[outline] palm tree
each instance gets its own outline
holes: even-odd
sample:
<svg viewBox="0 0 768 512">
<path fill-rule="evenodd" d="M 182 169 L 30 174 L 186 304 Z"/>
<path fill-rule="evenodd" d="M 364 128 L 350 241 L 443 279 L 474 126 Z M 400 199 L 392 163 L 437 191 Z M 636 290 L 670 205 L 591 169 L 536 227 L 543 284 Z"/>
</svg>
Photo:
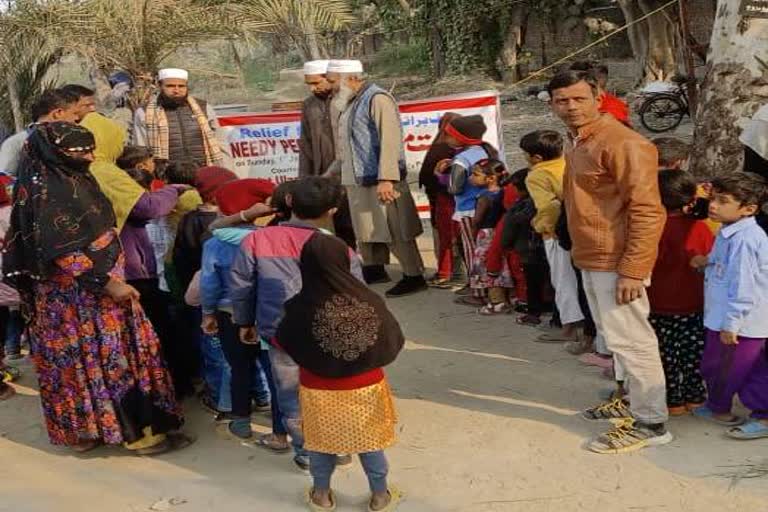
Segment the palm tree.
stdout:
<svg viewBox="0 0 768 512">
<path fill-rule="evenodd" d="M 323 39 L 325 35 L 345 29 L 355 20 L 348 0 L 209 0 L 209 4 L 228 5 L 228 10 L 242 22 L 241 30 L 246 37 L 250 34 L 254 25 L 258 28 L 259 34 L 267 32 L 276 37 L 286 37 L 299 51 L 305 60 L 327 57 L 327 51 Z"/>
<path fill-rule="evenodd" d="M 53 0 L 49 2 L 36 2 L 32 0 L 19 0 L 9 5 L 6 11 L 0 15 L 0 71 L 4 78 L 0 83 L 0 97 L 3 107 L 0 111 L 0 121 L 7 126 L 14 126 L 17 131 L 22 129 L 28 120 L 25 115 L 30 105 L 42 91 L 52 85 L 46 77 L 50 68 L 55 64 L 63 53 L 62 48 L 58 41 L 61 27 L 77 23 L 86 13 L 82 6 L 63 0 Z"/>
</svg>

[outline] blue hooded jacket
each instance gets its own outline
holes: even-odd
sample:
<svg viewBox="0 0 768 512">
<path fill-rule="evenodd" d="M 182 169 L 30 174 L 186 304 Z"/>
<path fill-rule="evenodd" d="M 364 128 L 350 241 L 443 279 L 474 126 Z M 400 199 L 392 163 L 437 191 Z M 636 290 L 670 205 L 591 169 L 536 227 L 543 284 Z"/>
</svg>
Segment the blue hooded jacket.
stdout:
<svg viewBox="0 0 768 512">
<path fill-rule="evenodd" d="M 232 263 L 239 251 L 242 240 L 257 228 L 253 226 L 242 226 L 215 230 L 212 237 L 204 244 L 201 272 L 200 287 L 202 310 L 204 314 L 214 314 L 217 310 L 232 311 L 232 301 L 230 296 L 231 284 L 230 271 Z"/>
</svg>

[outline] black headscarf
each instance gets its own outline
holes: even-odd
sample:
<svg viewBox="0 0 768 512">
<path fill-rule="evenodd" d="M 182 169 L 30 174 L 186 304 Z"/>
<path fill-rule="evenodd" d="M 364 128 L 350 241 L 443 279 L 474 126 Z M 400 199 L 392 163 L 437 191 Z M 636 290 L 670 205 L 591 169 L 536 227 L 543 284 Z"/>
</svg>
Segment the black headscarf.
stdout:
<svg viewBox="0 0 768 512">
<path fill-rule="evenodd" d="M 351 274 L 350 267 L 349 248 L 338 238 L 318 232 L 303 247 L 300 261 L 303 284 L 301 291 L 286 303 L 286 313 L 277 331 L 277 341 L 298 365 L 321 377 L 332 378 L 350 377 L 385 366 L 395 360 L 404 343 L 404 338 L 398 322 L 388 310 L 382 298 Z"/>
<path fill-rule="evenodd" d="M 89 161 L 70 156 L 66 152 L 89 152 L 95 149 L 95 140 L 91 132 L 79 125 L 63 122 L 37 124 L 32 130 L 25 144 L 14 191 L 14 205 L 11 217 L 11 225 L 6 237 L 3 273 L 23 292 L 25 279 L 42 279 L 48 277 L 54 269 L 53 260 L 65 254 L 88 249 L 91 243 L 115 226 L 115 217 L 111 204 L 88 169 Z M 115 261 L 107 261 L 97 266 L 110 270 Z M 108 255 L 114 260 L 117 251 L 101 251 L 102 255 Z"/>
</svg>

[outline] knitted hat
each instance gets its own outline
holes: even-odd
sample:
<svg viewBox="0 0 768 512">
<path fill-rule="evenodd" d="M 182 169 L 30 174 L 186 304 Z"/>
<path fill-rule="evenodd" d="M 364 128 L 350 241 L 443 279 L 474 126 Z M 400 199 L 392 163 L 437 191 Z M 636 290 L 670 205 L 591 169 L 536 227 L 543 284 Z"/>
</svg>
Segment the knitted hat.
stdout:
<svg viewBox="0 0 768 512">
<path fill-rule="evenodd" d="M 273 193 L 275 186 L 271 181 L 263 179 L 243 179 L 225 184 L 218 189 L 215 194 L 216 201 L 221 212 L 225 215 L 232 215 L 249 208 L 255 204 L 265 202 Z"/>
<path fill-rule="evenodd" d="M 480 115 L 473 115 L 469 116 L 461 116 L 451 120 L 446 127 L 445 131 L 464 145 L 479 145 L 482 141 L 483 136 L 487 130 L 483 117 Z"/>
<path fill-rule="evenodd" d="M 214 196 L 217 190 L 222 186 L 230 182 L 238 180 L 238 176 L 233 172 L 222 167 L 214 166 L 202 167 L 195 172 L 194 185 L 204 202 L 210 203 L 214 200 Z"/>
</svg>

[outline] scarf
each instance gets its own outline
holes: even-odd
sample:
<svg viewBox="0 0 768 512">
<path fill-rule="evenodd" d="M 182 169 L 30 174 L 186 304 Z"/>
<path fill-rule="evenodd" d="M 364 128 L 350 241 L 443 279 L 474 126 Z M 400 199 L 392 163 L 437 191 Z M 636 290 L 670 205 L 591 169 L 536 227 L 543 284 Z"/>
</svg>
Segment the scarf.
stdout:
<svg viewBox="0 0 768 512">
<path fill-rule="evenodd" d="M 118 231 L 121 231 L 135 205 L 146 191 L 126 172 L 118 167 L 115 163 L 123 150 L 126 134 L 125 130 L 120 125 L 98 113 L 90 113 L 80 124 L 92 132 L 96 142 L 96 149 L 94 153 L 94 161 L 90 166 L 90 171 L 111 203 L 116 217 L 116 224 Z"/>
<path fill-rule="evenodd" d="M 109 201 L 88 169 L 88 161 L 69 156 L 66 152 L 91 152 L 95 146 L 94 136 L 88 130 L 78 125 L 62 122 L 36 124 L 32 129 L 25 145 L 19 168 L 10 227 L 4 246 L 3 272 L 17 289 L 29 292 L 31 281 L 49 277 L 55 270 L 54 260 L 66 254 L 88 249 L 92 243 L 115 226 L 115 217 Z M 107 262 L 102 266 L 109 267 L 115 262 Z"/>
<path fill-rule="evenodd" d="M 394 361 L 404 344 L 404 337 L 397 321 L 387 308 L 382 298 L 351 274 L 349 250 L 343 241 L 333 236 L 317 232 L 307 241 L 302 250 L 300 262 L 302 282 L 302 291 L 285 303 L 285 314 L 276 335 L 279 344 L 299 366 L 320 377 L 333 378 L 350 377 L 383 367 Z"/>
<path fill-rule="evenodd" d="M 169 131 L 168 122 L 164 107 L 158 102 L 158 96 L 154 96 L 149 102 L 145 111 L 145 121 L 147 129 L 147 137 L 150 148 L 155 158 L 169 160 Z M 223 164 L 223 158 L 213 130 L 211 128 L 206 114 L 192 96 L 188 96 L 187 101 L 200 127 L 203 139 L 207 165 L 219 165 Z"/>
</svg>

